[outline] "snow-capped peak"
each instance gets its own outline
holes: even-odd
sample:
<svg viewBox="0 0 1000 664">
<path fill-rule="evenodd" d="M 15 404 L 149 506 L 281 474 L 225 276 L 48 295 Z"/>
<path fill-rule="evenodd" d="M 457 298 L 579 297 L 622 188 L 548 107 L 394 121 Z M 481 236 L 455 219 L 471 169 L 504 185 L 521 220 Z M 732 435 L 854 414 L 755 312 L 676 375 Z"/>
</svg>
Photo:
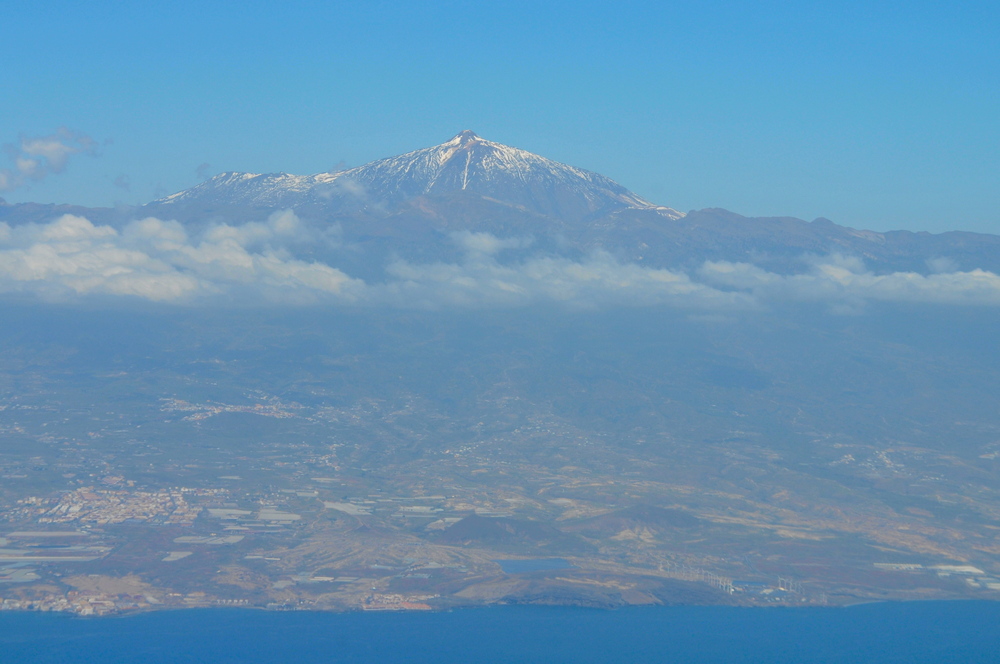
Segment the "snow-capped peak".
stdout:
<svg viewBox="0 0 1000 664">
<path fill-rule="evenodd" d="M 473 130 L 464 130 L 445 143 L 445 145 L 456 144 L 461 146 L 478 140 L 482 140 Z"/>
<path fill-rule="evenodd" d="M 483 139 L 471 130 L 465 130 L 443 143 L 339 172 L 311 175 L 224 173 L 200 185 L 156 202 L 175 203 L 208 197 L 226 203 L 259 207 L 296 206 L 306 202 L 324 201 L 336 206 L 338 202 L 355 206 L 368 203 L 391 207 L 421 196 L 445 196 L 468 192 L 544 215 L 570 219 L 580 219 L 624 208 L 656 209 L 666 216 L 676 218 L 684 215 L 668 208 L 659 208 L 602 175 L 556 162 L 523 150 Z"/>
</svg>

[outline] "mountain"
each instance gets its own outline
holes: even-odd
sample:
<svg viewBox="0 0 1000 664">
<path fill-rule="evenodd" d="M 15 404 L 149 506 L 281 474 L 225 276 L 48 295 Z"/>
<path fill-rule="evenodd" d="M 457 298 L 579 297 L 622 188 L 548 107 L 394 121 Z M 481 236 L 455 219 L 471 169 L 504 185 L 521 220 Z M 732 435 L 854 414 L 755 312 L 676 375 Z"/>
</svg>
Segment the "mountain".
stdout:
<svg viewBox="0 0 1000 664">
<path fill-rule="evenodd" d="M 460 253 L 450 238 L 455 231 L 487 232 L 500 237 L 528 237 L 535 251 L 579 255 L 598 250 L 609 251 L 621 260 L 657 267 L 694 267 L 709 259 L 752 262 L 777 272 L 790 273 L 806 269 L 801 257 L 836 253 L 861 257 L 873 270 L 930 272 L 932 261 L 944 258 L 957 268 L 1000 270 L 1000 236 L 960 232 L 936 234 L 899 231 L 882 233 L 843 227 L 823 218 L 810 222 L 789 217 L 750 218 L 719 208 L 684 213 L 651 203 L 605 176 L 563 164 L 523 150 L 483 139 L 471 131 L 463 131 L 442 144 L 383 159 L 340 172 L 310 175 L 223 173 L 199 185 L 144 206 L 142 213 L 180 220 L 193 225 L 264 218 L 276 209 L 293 209 L 303 218 L 322 225 L 335 225 L 352 244 L 365 252 L 338 257 L 342 265 L 370 275 L 371 264 L 392 255 L 418 260 L 456 260 Z"/>
<path fill-rule="evenodd" d="M 659 208 L 605 176 L 556 162 L 526 151 L 483 139 L 467 129 L 442 144 L 379 160 L 348 170 L 304 176 L 284 174 L 222 173 L 200 185 L 154 202 L 158 206 L 218 205 L 257 208 L 294 208 L 302 206 L 326 207 L 328 211 L 394 210 L 419 197 L 445 197 L 461 193 L 492 200 L 532 213 L 568 220 L 581 220 L 623 209 L 652 209 L 670 218 L 681 218 L 683 214 L 669 208 Z"/>
<path fill-rule="evenodd" d="M 224 172 L 199 185 L 135 209 L 98 209 L 32 204 L 9 205 L 0 201 L 0 221 L 12 224 L 43 221 L 67 212 L 83 215 L 98 223 L 123 224 L 132 219 L 150 216 L 179 220 L 195 232 L 217 223 L 237 224 L 265 219 L 276 210 L 292 209 L 309 226 L 335 235 L 342 248 L 302 246 L 303 258 L 330 261 L 354 276 L 379 278 L 386 263 L 396 258 L 423 261 L 460 261 L 464 250 L 455 243 L 455 233 L 471 232 L 518 239 L 504 255 L 515 258 L 528 252 L 577 257 L 597 251 L 609 252 L 621 261 L 656 267 L 695 269 L 707 260 L 749 262 L 782 274 L 809 270 L 805 256 L 839 254 L 861 258 L 874 272 L 912 271 L 927 274 L 938 264 L 961 270 L 984 269 L 1000 273 L 1000 236 L 962 232 L 935 234 L 904 231 L 878 232 L 854 229 L 820 218 L 811 222 L 789 217 L 745 217 L 727 210 L 710 208 L 686 213 L 651 203 L 607 177 L 480 137 L 471 131 L 463 131 L 442 144 L 375 161 L 345 171 L 307 175 Z"/>
</svg>

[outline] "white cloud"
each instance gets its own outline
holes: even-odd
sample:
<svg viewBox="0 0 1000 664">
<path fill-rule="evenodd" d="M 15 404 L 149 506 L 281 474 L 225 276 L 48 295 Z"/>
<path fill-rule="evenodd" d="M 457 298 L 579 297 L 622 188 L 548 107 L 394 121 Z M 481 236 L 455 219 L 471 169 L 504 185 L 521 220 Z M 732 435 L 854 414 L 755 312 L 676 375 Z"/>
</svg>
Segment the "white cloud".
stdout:
<svg viewBox="0 0 1000 664">
<path fill-rule="evenodd" d="M 236 226 L 225 224 L 218 225 L 210 228 L 205 237 L 206 241 L 213 243 L 231 241 L 243 246 L 249 246 L 261 244 L 267 245 L 272 244 L 278 246 L 308 239 L 309 233 L 292 210 L 285 210 L 273 213 L 266 222 L 251 222 Z"/>
<path fill-rule="evenodd" d="M 21 136 L 17 143 L 4 145 L 4 149 L 13 165 L 13 168 L 0 169 L 0 191 L 7 191 L 15 189 L 33 181 L 39 181 L 54 173 L 61 173 L 65 168 L 71 156 L 78 154 L 97 155 L 99 147 L 98 143 L 89 136 L 61 127 L 52 135 L 31 137 Z"/>
<path fill-rule="evenodd" d="M 706 262 L 697 273 L 704 281 L 718 287 L 751 294 L 759 303 L 797 301 L 828 302 L 838 310 L 851 311 L 871 301 L 1000 306 L 1000 275 L 982 270 L 942 272 L 925 275 L 914 272 L 899 272 L 877 274 L 868 269 L 860 259 L 834 255 L 809 259 L 809 270 L 803 274 L 779 275 L 747 263 Z"/>
<path fill-rule="evenodd" d="M 161 302 L 315 303 L 409 308 L 508 307 L 550 303 L 566 307 L 669 306 L 710 313 L 763 307 L 780 302 L 821 302 L 840 312 L 860 311 L 869 302 L 902 302 L 1000 306 L 1000 276 L 984 270 L 939 272 L 926 275 L 910 272 L 875 274 L 856 258 L 837 256 L 808 259 L 806 272 L 792 275 L 777 274 L 748 263 L 706 262 L 694 274 L 621 262 L 600 251 L 581 259 L 542 255 L 506 262 L 500 260 L 502 250 L 529 247 L 530 239 L 500 239 L 485 233 L 458 233 L 452 237 L 466 252 L 461 262 L 417 264 L 400 260 L 388 266 L 384 283 L 365 283 L 328 264 L 296 258 L 295 249 L 322 236 L 304 226 L 292 211 L 282 211 L 263 222 L 212 226 L 195 237 L 179 222 L 146 217 L 120 229 L 94 224 L 86 218 L 67 214 L 47 224 L 0 225 L 0 293 L 21 293 L 47 300 L 63 300 L 83 296 L 130 296 Z"/>
<path fill-rule="evenodd" d="M 361 200 L 367 199 L 368 195 L 366 187 L 362 183 L 347 177 L 336 177 L 335 179 L 317 187 L 316 192 L 320 197 L 329 199 L 330 198 L 342 196 L 351 197 Z"/>
<path fill-rule="evenodd" d="M 654 305 L 661 304 L 694 308 L 733 307 L 744 308 L 752 304 L 746 294 L 725 292 L 693 281 L 683 273 L 619 263 L 607 254 L 597 253 L 580 262 L 564 258 L 540 257 L 513 264 L 501 264 L 489 256 L 472 254 L 461 264 L 415 264 L 400 262 L 390 265 L 388 272 L 394 278 L 385 284 L 368 288 L 368 299 L 373 302 L 406 306 L 430 308 L 457 306 L 465 307 L 517 306 L 548 302 L 577 307 Z"/>
<path fill-rule="evenodd" d="M 193 241 L 178 222 L 148 218 L 130 223 L 120 232 L 109 226 L 96 226 L 84 218 L 67 214 L 48 224 L 31 224 L 0 230 L 0 292 L 31 292 L 46 300 L 65 299 L 75 294 L 131 295 L 155 301 L 185 302 L 213 296 L 243 296 L 274 299 L 289 297 L 302 302 L 303 295 L 353 301 L 350 289 L 362 284 L 336 269 L 323 264 L 298 261 L 272 249 L 248 250 L 250 244 L 295 237 L 300 224 L 291 212 L 274 215 L 268 222 L 238 227 L 218 226 L 209 229 L 203 238 Z"/>
<path fill-rule="evenodd" d="M 501 239 L 489 233 L 481 232 L 471 232 L 466 230 L 451 234 L 452 238 L 458 246 L 471 253 L 493 255 L 505 249 L 511 249 L 526 248 L 533 243 L 533 238 L 507 238 Z"/>
<path fill-rule="evenodd" d="M 958 265 L 953 259 L 945 257 L 939 257 L 937 258 L 929 259 L 925 262 L 932 273 L 945 273 L 958 271 Z"/>
</svg>

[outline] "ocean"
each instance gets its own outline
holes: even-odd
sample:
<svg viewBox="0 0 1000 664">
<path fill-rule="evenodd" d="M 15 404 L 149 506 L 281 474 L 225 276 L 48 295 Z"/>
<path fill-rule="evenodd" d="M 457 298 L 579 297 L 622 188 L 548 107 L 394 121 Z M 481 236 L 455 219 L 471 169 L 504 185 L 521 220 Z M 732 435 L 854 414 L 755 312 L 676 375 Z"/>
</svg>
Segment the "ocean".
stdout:
<svg viewBox="0 0 1000 664">
<path fill-rule="evenodd" d="M 303 664 L 349 662 L 467 663 L 472 662 L 662 662 L 802 664 L 807 663 L 1000 663 L 1000 602 L 942 602 L 880 603 L 841 608 L 658 607 L 605 610 L 559 607 L 513 606 L 443 612 L 369 613 L 270 612 L 228 609 L 163 611 L 122 617 L 82 618 L 54 614 L 9 612 L 0 614 L 0 663 L 53 663 L 57 664 L 121 662 L 222 664 L 275 663 Z"/>
</svg>

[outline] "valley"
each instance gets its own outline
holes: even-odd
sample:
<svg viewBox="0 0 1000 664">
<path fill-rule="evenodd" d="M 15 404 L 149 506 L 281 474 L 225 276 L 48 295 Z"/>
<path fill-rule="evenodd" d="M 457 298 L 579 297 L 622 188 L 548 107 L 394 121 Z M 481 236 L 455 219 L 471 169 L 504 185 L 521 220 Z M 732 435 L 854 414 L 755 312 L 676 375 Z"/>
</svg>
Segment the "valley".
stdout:
<svg viewBox="0 0 1000 664">
<path fill-rule="evenodd" d="M 804 320 L 740 321 L 708 323 L 667 312 L 620 315 L 527 312 L 480 315 L 405 314 L 405 326 L 396 315 L 243 314 L 242 320 L 196 312 L 131 316 L 125 325 L 82 311 L 57 341 L 46 337 L 62 310 L 27 308 L 7 330 L 0 407 L 0 427 L 7 442 L 0 456 L 0 594 L 6 607 L 101 613 L 179 606 L 251 606 L 274 609 L 413 610 L 498 603 L 544 603 L 610 607 L 637 604 L 848 604 L 881 599 L 994 598 L 1000 586 L 1000 499 L 997 494 L 998 426 L 987 395 L 999 369 L 981 359 L 960 316 L 937 329 L 918 312 L 897 312 L 910 338 L 886 339 L 881 320 L 827 319 L 843 328 L 828 338 Z M 115 326 L 138 345 L 104 345 Z M 826 394 L 860 395 L 849 410 Z M 966 341 L 946 353 L 938 349 L 946 337 Z M 823 389 L 807 388 L 817 373 L 829 377 Z M 865 370 L 837 371 L 847 356 Z M 953 371 L 971 377 L 960 383 L 946 381 Z M 776 356 L 774 334 L 787 335 Z"/>
</svg>

